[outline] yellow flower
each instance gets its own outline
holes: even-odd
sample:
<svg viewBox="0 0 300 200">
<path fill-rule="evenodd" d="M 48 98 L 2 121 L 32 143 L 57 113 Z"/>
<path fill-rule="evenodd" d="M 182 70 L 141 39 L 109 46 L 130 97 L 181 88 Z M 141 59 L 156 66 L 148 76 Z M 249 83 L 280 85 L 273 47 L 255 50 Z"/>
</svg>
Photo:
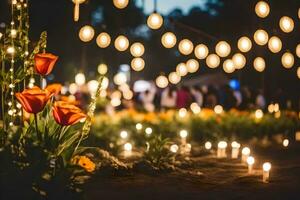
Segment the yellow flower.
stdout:
<svg viewBox="0 0 300 200">
<path fill-rule="evenodd" d="M 88 172 L 92 172 L 94 171 L 96 166 L 94 162 L 91 161 L 88 157 L 84 156 L 80 156 L 78 159 L 78 163 L 77 164 L 83 168 Z"/>
</svg>

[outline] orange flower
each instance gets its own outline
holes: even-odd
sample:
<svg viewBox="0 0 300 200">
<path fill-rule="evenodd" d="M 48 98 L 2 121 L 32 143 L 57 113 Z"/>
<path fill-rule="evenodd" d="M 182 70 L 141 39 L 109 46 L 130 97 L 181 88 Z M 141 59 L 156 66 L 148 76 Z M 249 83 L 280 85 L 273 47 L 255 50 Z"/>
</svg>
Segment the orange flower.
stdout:
<svg viewBox="0 0 300 200">
<path fill-rule="evenodd" d="M 85 169 L 88 172 L 92 172 L 94 171 L 96 166 L 94 162 L 93 162 L 86 156 L 80 156 L 78 160 L 78 165 Z"/>
<path fill-rule="evenodd" d="M 60 100 L 73 105 L 78 106 L 80 105 L 80 102 L 76 100 L 77 99 L 73 96 L 62 96 L 61 95 Z"/>
<path fill-rule="evenodd" d="M 62 85 L 57 83 L 55 84 L 51 84 L 46 87 L 46 91 L 47 90 L 51 93 L 55 95 L 57 95 L 61 92 L 62 86 Z"/>
<path fill-rule="evenodd" d="M 73 105 L 67 103 L 63 101 L 56 101 L 53 107 L 53 115 L 56 122 L 61 125 L 64 126 L 72 125 L 76 123 L 80 120 L 86 117 L 86 116 L 82 111 L 81 109 Z"/>
<path fill-rule="evenodd" d="M 35 61 L 35 69 L 37 73 L 43 76 L 47 75 L 51 73 L 55 64 L 58 59 L 58 57 L 52 54 L 48 53 L 44 53 L 40 54 L 36 54 L 34 59 Z"/>
<path fill-rule="evenodd" d="M 16 93 L 16 95 L 15 95 L 17 99 L 21 104 L 23 108 L 26 112 L 36 114 L 42 111 L 50 98 L 51 98 L 52 94 L 47 90 L 43 90 L 36 86 L 30 89 L 26 89 L 21 93 Z"/>
</svg>

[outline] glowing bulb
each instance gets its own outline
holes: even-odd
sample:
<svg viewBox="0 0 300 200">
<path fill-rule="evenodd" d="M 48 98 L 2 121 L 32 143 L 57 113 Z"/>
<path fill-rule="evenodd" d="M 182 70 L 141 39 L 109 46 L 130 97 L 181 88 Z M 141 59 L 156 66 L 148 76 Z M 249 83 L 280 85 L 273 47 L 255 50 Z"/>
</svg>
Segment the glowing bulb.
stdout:
<svg viewBox="0 0 300 200">
<path fill-rule="evenodd" d="M 188 71 L 185 63 L 179 63 L 176 68 L 176 73 L 181 76 L 183 76 L 187 75 Z"/>
<path fill-rule="evenodd" d="M 190 108 L 194 114 L 198 114 L 202 111 L 201 110 L 200 106 L 196 103 L 195 102 L 191 104 L 190 107 Z"/>
<path fill-rule="evenodd" d="M 140 123 L 138 123 L 137 122 L 136 127 L 137 130 L 141 130 L 143 127 L 144 126 Z"/>
<path fill-rule="evenodd" d="M 96 80 L 92 80 L 90 81 L 89 81 L 87 85 L 88 87 L 88 89 L 91 95 L 95 95 L 97 91 L 99 84 L 100 83 Z"/>
<path fill-rule="evenodd" d="M 156 80 L 156 85 L 160 88 L 166 88 L 168 85 L 168 78 L 163 75 L 161 75 L 157 77 Z"/>
<path fill-rule="evenodd" d="M 84 85 L 86 81 L 85 75 L 82 73 L 78 73 L 75 77 L 75 83 L 80 86 Z"/>
<path fill-rule="evenodd" d="M 128 132 L 126 131 L 122 131 L 120 132 L 120 136 L 122 139 L 126 139 L 128 136 Z"/>
<path fill-rule="evenodd" d="M 158 13 L 152 13 L 148 18 L 147 20 L 147 24 L 149 28 L 154 29 L 158 29 L 162 26 L 163 22 L 163 17 Z"/>
<path fill-rule="evenodd" d="M 189 40 L 188 39 L 184 39 L 180 41 L 178 46 L 179 52 L 183 54 L 184 55 L 188 55 L 192 53 L 194 48 L 194 47 L 193 43 Z"/>
<path fill-rule="evenodd" d="M 117 107 L 121 105 L 121 100 L 118 98 L 112 98 L 110 102 L 113 107 Z"/>
<path fill-rule="evenodd" d="M 281 60 L 283 66 L 288 69 L 292 67 L 293 67 L 294 63 L 294 58 L 293 54 L 292 54 L 288 52 L 287 52 L 283 54 Z"/>
<path fill-rule="evenodd" d="M 254 157 L 250 156 L 247 158 L 247 163 L 248 165 L 252 165 L 256 162 L 255 161 Z"/>
<path fill-rule="evenodd" d="M 217 54 L 221 57 L 226 57 L 230 54 L 231 50 L 231 48 L 229 44 L 225 41 L 221 41 L 217 43 L 215 50 Z"/>
<path fill-rule="evenodd" d="M 170 146 L 170 151 L 173 153 L 177 153 L 177 152 L 179 149 L 178 145 L 174 144 Z"/>
<path fill-rule="evenodd" d="M 223 112 L 223 107 L 220 105 L 216 105 L 214 108 L 214 112 L 217 114 L 222 114 Z"/>
<path fill-rule="evenodd" d="M 220 64 L 220 57 L 219 59 L 218 55 L 214 54 L 209 54 L 211 55 L 208 55 L 206 59 L 206 63 L 209 68 L 217 68 Z"/>
<path fill-rule="evenodd" d="M 114 77 L 114 83 L 117 85 L 121 85 L 126 83 L 127 82 L 127 78 L 125 73 L 117 73 Z"/>
<path fill-rule="evenodd" d="M 279 24 L 282 31 L 286 33 L 289 33 L 293 31 L 294 27 L 294 23 L 293 19 L 287 16 L 283 16 L 280 20 Z"/>
<path fill-rule="evenodd" d="M 131 100 L 132 99 L 134 94 L 133 93 L 131 90 L 127 90 L 129 91 L 123 92 L 123 95 L 124 99 L 129 100 Z"/>
<path fill-rule="evenodd" d="M 252 46 L 252 42 L 251 41 L 248 37 L 244 36 L 245 37 L 241 37 L 238 41 L 238 47 L 240 51 L 245 53 L 251 50 Z"/>
<path fill-rule="evenodd" d="M 111 38 L 109 34 L 105 32 L 100 33 L 97 37 L 96 40 L 97 45 L 101 48 L 105 48 L 109 46 L 111 42 Z"/>
<path fill-rule="evenodd" d="M 80 40 L 84 42 L 88 42 L 92 40 L 95 34 L 95 32 L 93 28 L 94 27 L 88 26 L 90 25 L 86 25 L 82 27 L 79 32 L 79 36 Z"/>
<path fill-rule="evenodd" d="M 69 90 L 70 94 L 74 95 L 77 91 L 78 89 L 78 85 L 75 83 L 71 83 L 69 86 Z"/>
<path fill-rule="evenodd" d="M 234 62 L 230 59 L 228 59 L 224 61 L 223 66 L 223 70 L 227 73 L 233 73 L 235 71 L 235 67 Z"/>
<path fill-rule="evenodd" d="M 265 61 L 262 57 L 259 57 L 255 58 L 255 59 L 253 63 L 253 65 L 256 71 L 257 70 L 259 72 L 263 72 L 266 66 Z"/>
<path fill-rule="evenodd" d="M 127 143 L 125 144 L 124 145 L 124 150 L 126 151 L 130 151 L 128 152 L 132 151 L 132 144 L 131 143 Z"/>
<path fill-rule="evenodd" d="M 268 44 L 268 46 L 271 52 L 276 53 L 280 52 L 282 48 L 282 43 L 280 39 L 281 38 L 279 38 L 275 36 L 274 36 L 270 38 Z"/>
<path fill-rule="evenodd" d="M 145 129 L 145 133 L 148 135 L 151 135 L 153 131 L 152 128 L 149 127 Z"/>
<path fill-rule="evenodd" d="M 300 44 L 298 44 L 296 48 L 296 53 L 297 57 L 299 57 L 300 59 Z"/>
<path fill-rule="evenodd" d="M 171 48 L 175 46 L 177 41 L 177 37 L 176 39 L 175 33 L 174 35 L 172 32 L 167 32 L 164 34 L 163 35 L 161 39 L 161 42 L 165 48 Z"/>
<path fill-rule="evenodd" d="M 209 51 L 207 46 L 203 44 L 200 44 L 196 46 L 194 51 L 195 55 L 198 59 L 205 59 L 208 55 Z"/>
<path fill-rule="evenodd" d="M 264 114 L 262 110 L 261 109 L 257 109 L 255 112 L 255 118 L 260 119 L 262 118 Z"/>
<path fill-rule="evenodd" d="M 107 65 L 102 63 L 103 64 L 99 64 L 97 70 L 99 74 L 104 75 L 107 73 L 108 69 Z"/>
<path fill-rule="evenodd" d="M 284 139 L 282 144 L 283 144 L 284 147 L 288 147 L 289 143 L 289 140 L 288 139 Z"/>
<path fill-rule="evenodd" d="M 129 0 L 113 0 L 113 3 L 115 7 L 119 9 L 123 9 L 126 8 L 129 3 Z"/>
<path fill-rule="evenodd" d="M 231 143 L 231 147 L 234 148 L 240 148 L 240 146 L 241 146 L 238 142 L 234 141 Z"/>
<path fill-rule="evenodd" d="M 179 75 L 175 72 L 171 72 L 168 77 L 170 83 L 175 84 L 179 83 L 181 79 L 181 76 Z"/>
<path fill-rule="evenodd" d="M 270 171 L 271 169 L 271 163 L 267 162 L 263 164 L 263 171 Z"/>
<path fill-rule="evenodd" d="M 131 62 L 131 66 L 134 71 L 142 71 L 144 69 L 145 65 L 145 61 L 141 58 L 134 58 Z"/>
<path fill-rule="evenodd" d="M 188 135 L 188 131 L 186 130 L 181 130 L 179 134 L 181 138 L 186 138 Z"/>
<path fill-rule="evenodd" d="M 264 30 L 261 29 L 257 30 L 254 34 L 254 39 L 257 44 L 262 46 L 266 44 L 267 44 L 269 38 L 268 33 Z"/>
<path fill-rule="evenodd" d="M 260 1 L 256 4 L 255 9 L 255 11 L 258 17 L 263 18 L 267 17 L 268 16 L 270 12 L 270 8 L 268 4 L 269 3 L 267 3 L 264 1 Z"/>
<path fill-rule="evenodd" d="M 246 60 L 245 56 L 240 53 L 236 53 L 232 58 L 232 60 L 236 69 L 242 69 L 246 64 Z"/>
<path fill-rule="evenodd" d="M 137 57 L 139 57 L 143 55 L 145 51 L 144 45 L 141 43 L 137 42 L 133 44 L 132 44 L 130 48 L 130 53 L 131 51 L 132 56 Z"/>
<path fill-rule="evenodd" d="M 127 49 L 129 46 L 129 40 L 127 39 L 128 38 L 122 35 L 121 35 L 117 37 L 114 43 L 115 47 L 118 51 L 123 51 L 127 50 Z"/>
<path fill-rule="evenodd" d="M 178 113 L 179 117 L 183 118 L 186 117 L 187 113 L 187 109 L 183 108 L 180 108 Z"/>
<path fill-rule="evenodd" d="M 106 90 L 108 88 L 109 84 L 109 79 L 106 77 L 104 77 L 101 83 L 101 88 L 102 90 Z"/>
<path fill-rule="evenodd" d="M 189 73 L 196 73 L 194 72 L 198 71 L 199 67 L 199 62 L 196 60 L 194 59 L 190 59 L 186 62 L 186 66 Z"/>
<path fill-rule="evenodd" d="M 212 143 L 208 141 L 209 142 L 204 143 L 206 144 L 204 145 L 206 150 L 210 150 L 212 147 Z"/>
<path fill-rule="evenodd" d="M 218 144 L 218 148 L 224 149 L 227 148 L 227 142 L 223 141 L 220 141 Z"/>
</svg>

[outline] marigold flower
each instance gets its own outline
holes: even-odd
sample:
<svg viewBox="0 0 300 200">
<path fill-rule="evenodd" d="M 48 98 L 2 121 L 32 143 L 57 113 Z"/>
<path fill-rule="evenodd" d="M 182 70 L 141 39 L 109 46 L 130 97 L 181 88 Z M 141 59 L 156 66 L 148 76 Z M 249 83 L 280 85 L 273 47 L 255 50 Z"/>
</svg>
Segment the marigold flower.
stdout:
<svg viewBox="0 0 300 200">
<path fill-rule="evenodd" d="M 85 169 L 88 172 L 92 172 L 94 171 L 96 166 L 94 162 L 93 162 L 86 156 L 80 156 L 78 160 L 78 165 Z"/>
<path fill-rule="evenodd" d="M 51 73 L 55 64 L 58 59 L 58 57 L 52 54 L 48 53 L 42 53 L 40 54 L 36 54 L 34 59 L 35 61 L 35 71 L 39 74 L 43 76 L 47 75 Z"/>
<path fill-rule="evenodd" d="M 81 109 L 76 106 L 75 106 L 63 101 L 58 101 L 54 103 L 53 110 L 53 114 L 55 121 L 59 124 L 63 126 L 67 126 L 72 125 L 76 123 L 82 119 L 87 117 L 86 116 L 82 111 Z"/>
<path fill-rule="evenodd" d="M 26 112 L 36 114 L 42 111 L 50 98 L 51 98 L 52 94 L 47 90 L 43 90 L 36 86 L 30 89 L 25 89 L 24 91 L 20 93 L 16 93 L 15 95 L 18 101 L 19 101 L 23 108 Z"/>
</svg>

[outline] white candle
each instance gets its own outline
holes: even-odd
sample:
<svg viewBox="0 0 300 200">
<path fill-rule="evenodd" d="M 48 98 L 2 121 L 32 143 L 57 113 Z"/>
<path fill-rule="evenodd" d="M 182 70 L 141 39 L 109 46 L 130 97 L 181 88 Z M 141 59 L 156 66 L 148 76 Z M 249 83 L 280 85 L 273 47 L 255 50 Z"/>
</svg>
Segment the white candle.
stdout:
<svg viewBox="0 0 300 200">
<path fill-rule="evenodd" d="M 232 149 L 232 156 L 231 154 L 232 159 L 237 159 L 239 155 L 240 144 L 235 141 L 231 143 Z"/>
<path fill-rule="evenodd" d="M 212 146 L 212 143 L 208 141 L 209 142 L 204 143 L 206 144 L 204 145 L 206 150 L 211 150 Z"/>
<path fill-rule="evenodd" d="M 250 156 L 247 158 L 248 169 L 248 173 L 251 174 L 253 173 L 253 165 L 255 162 L 255 161 L 254 157 Z"/>
<path fill-rule="evenodd" d="M 223 141 L 221 141 L 218 143 L 217 158 L 225 158 L 226 156 L 226 154 L 227 142 Z"/>
<path fill-rule="evenodd" d="M 249 148 L 248 147 L 244 147 L 242 150 L 242 160 L 241 158 L 242 163 L 243 163 L 247 162 L 247 158 L 248 158 L 251 152 Z"/>
<path fill-rule="evenodd" d="M 268 183 L 270 178 L 270 175 L 271 163 L 267 162 L 263 164 L 263 181 L 264 183 Z"/>
</svg>

